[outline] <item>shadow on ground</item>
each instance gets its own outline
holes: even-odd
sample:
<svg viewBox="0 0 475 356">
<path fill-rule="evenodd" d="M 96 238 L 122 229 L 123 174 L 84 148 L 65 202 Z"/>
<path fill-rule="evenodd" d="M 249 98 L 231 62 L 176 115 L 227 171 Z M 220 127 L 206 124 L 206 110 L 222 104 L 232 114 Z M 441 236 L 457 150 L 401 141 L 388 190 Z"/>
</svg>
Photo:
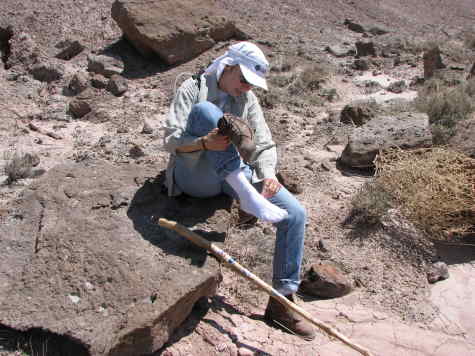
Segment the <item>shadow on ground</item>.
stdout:
<svg viewBox="0 0 475 356">
<path fill-rule="evenodd" d="M 177 222 L 191 229 L 199 225 L 206 225 L 206 230 L 196 228 L 192 230 L 211 242 L 225 242 L 225 232 L 219 232 L 214 229 L 217 225 L 208 221 L 215 215 L 216 211 L 221 210 L 230 211 L 232 200 L 225 195 L 204 199 L 195 198 L 184 195 L 177 197 L 168 197 L 163 185 L 165 178 L 165 174 L 163 170 L 156 178 L 145 181 L 135 194 L 130 205 L 127 215 L 132 220 L 135 230 L 139 232 L 142 237 L 168 254 L 173 254 L 191 260 L 192 265 L 201 266 L 206 262 L 207 252 L 192 243 L 177 233 L 166 228 L 159 226 L 157 222 L 160 217 Z M 218 230 L 223 230 L 222 226 Z"/>
</svg>

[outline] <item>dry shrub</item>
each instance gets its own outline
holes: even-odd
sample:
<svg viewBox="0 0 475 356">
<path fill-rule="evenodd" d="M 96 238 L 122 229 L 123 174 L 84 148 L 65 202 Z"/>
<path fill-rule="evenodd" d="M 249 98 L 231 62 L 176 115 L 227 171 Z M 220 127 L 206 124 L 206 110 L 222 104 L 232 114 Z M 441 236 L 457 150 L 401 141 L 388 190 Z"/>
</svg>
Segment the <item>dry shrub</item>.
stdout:
<svg viewBox="0 0 475 356">
<path fill-rule="evenodd" d="M 472 81 L 462 83 L 454 88 L 447 87 L 445 83 L 439 79 L 434 79 L 429 81 L 419 93 L 419 95 L 415 102 L 417 109 L 428 114 L 434 137 L 434 143 L 439 144 L 445 144 L 447 141 L 455 132 L 456 125 L 458 121 L 467 119 L 471 113 L 475 110 L 473 95 L 475 92 Z"/>
<path fill-rule="evenodd" d="M 475 226 L 475 160 L 459 153 L 442 148 L 433 148 L 403 151 L 398 149 L 391 150 L 379 155 L 376 162 L 377 172 L 376 183 L 383 187 L 392 196 L 402 212 L 409 220 L 433 238 L 442 239 L 467 233 L 474 230 Z"/>
<path fill-rule="evenodd" d="M 7 177 L 7 183 L 9 184 L 14 182 L 20 179 L 27 178 L 31 176 L 34 161 L 32 156 L 28 154 L 24 154 L 17 151 L 13 152 L 5 152 L 4 156 L 5 164 L 4 168 L 4 172 Z"/>
<path fill-rule="evenodd" d="M 353 198 L 351 202 L 352 206 L 351 217 L 352 222 L 357 225 L 375 225 L 381 222 L 381 219 L 385 214 L 393 205 L 391 195 L 385 190 L 383 186 L 376 182 L 371 182 L 363 185 L 362 187 Z"/>
</svg>

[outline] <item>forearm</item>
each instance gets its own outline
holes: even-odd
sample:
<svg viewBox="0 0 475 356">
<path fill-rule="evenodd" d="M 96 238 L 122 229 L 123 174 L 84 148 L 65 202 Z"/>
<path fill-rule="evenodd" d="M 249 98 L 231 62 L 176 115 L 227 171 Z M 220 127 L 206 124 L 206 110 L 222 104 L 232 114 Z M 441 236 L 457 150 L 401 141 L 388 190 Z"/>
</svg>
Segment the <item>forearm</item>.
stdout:
<svg viewBox="0 0 475 356">
<path fill-rule="evenodd" d="M 202 150 L 206 150 L 206 146 L 205 139 L 204 137 L 199 137 L 192 142 L 188 144 L 180 146 L 176 148 L 176 152 L 181 153 L 187 153 L 194 152 Z"/>
</svg>

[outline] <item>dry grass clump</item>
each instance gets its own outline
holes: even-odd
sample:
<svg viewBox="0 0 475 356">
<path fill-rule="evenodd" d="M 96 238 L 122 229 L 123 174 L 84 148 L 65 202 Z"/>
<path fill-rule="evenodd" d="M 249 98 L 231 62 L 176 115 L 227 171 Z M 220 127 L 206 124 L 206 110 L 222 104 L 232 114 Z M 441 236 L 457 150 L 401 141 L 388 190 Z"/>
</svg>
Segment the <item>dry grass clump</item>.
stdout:
<svg viewBox="0 0 475 356">
<path fill-rule="evenodd" d="M 434 144 L 443 144 L 447 143 L 449 138 L 454 135 L 458 121 L 467 119 L 471 113 L 475 110 L 474 100 L 475 96 L 475 85 L 472 80 L 467 82 L 463 82 L 455 87 L 447 87 L 448 84 L 439 79 L 431 79 L 419 93 L 419 95 L 415 102 L 417 109 L 428 114 L 432 127 Z"/>
<path fill-rule="evenodd" d="M 391 195 L 403 214 L 413 223 L 432 238 L 443 239 L 475 232 L 475 160 L 459 153 L 440 148 L 405 151 L 396 149 L 380 154 L 376 162 L 377 174 L 375 183 Z"/>
<path fill-rule="evenodd" d="M 392 197 L 378 182 L 365 183 L 353 198 L 351 202 L 352 206 L 351 219 L 353 224 L 360 225 L 376 225 L 380 223 L 382 218 L 389 209 L 393 206 Z"/>
<path fill-rule="evenodd" d="M 5 164 L 4 167 L 4 172 L 7 177 L 7 184 L 10 184 L 20 179 L 27 178 L 31 176 L 34 163 L 33 157 L 28 154 L 23 154 L 17 151 L 13 152 L 5 152 L 4 155 Z"/>
</svg>

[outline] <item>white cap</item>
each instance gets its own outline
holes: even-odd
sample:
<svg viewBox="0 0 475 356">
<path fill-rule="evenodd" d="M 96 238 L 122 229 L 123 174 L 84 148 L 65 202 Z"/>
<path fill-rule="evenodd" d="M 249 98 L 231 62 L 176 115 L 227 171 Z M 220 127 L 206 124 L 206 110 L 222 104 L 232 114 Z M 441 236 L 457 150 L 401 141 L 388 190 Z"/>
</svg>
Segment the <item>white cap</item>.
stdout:
<svg viewBox="0 0 475 356">
<path fill-rule="evenodd" d="M 267 84 L 265 78 L 269 70 L 269 63 L 260 49 L 255 44 L 248 42 L 240 42 L 229 47 L 227 52 L 222 56 L 218 58 L 207 68 L 206 72 L 209 73 L 216 71 L 219 77 L 225 65 L 239 65 L 242 73 L 247 82 L 253 85 L 267 90 Z"/>
<path fill-rule="evenodd" d="M 229 47 L 228 51 L 230 56 L 235 58 L 241 69 L 244 78 L 251 84 L 267 90 L 267 86 L 265 78 L 269 69 L 269 64 L 263 53 L 255 44 L 248 42 L 241 42 Z"/>
</svg>

